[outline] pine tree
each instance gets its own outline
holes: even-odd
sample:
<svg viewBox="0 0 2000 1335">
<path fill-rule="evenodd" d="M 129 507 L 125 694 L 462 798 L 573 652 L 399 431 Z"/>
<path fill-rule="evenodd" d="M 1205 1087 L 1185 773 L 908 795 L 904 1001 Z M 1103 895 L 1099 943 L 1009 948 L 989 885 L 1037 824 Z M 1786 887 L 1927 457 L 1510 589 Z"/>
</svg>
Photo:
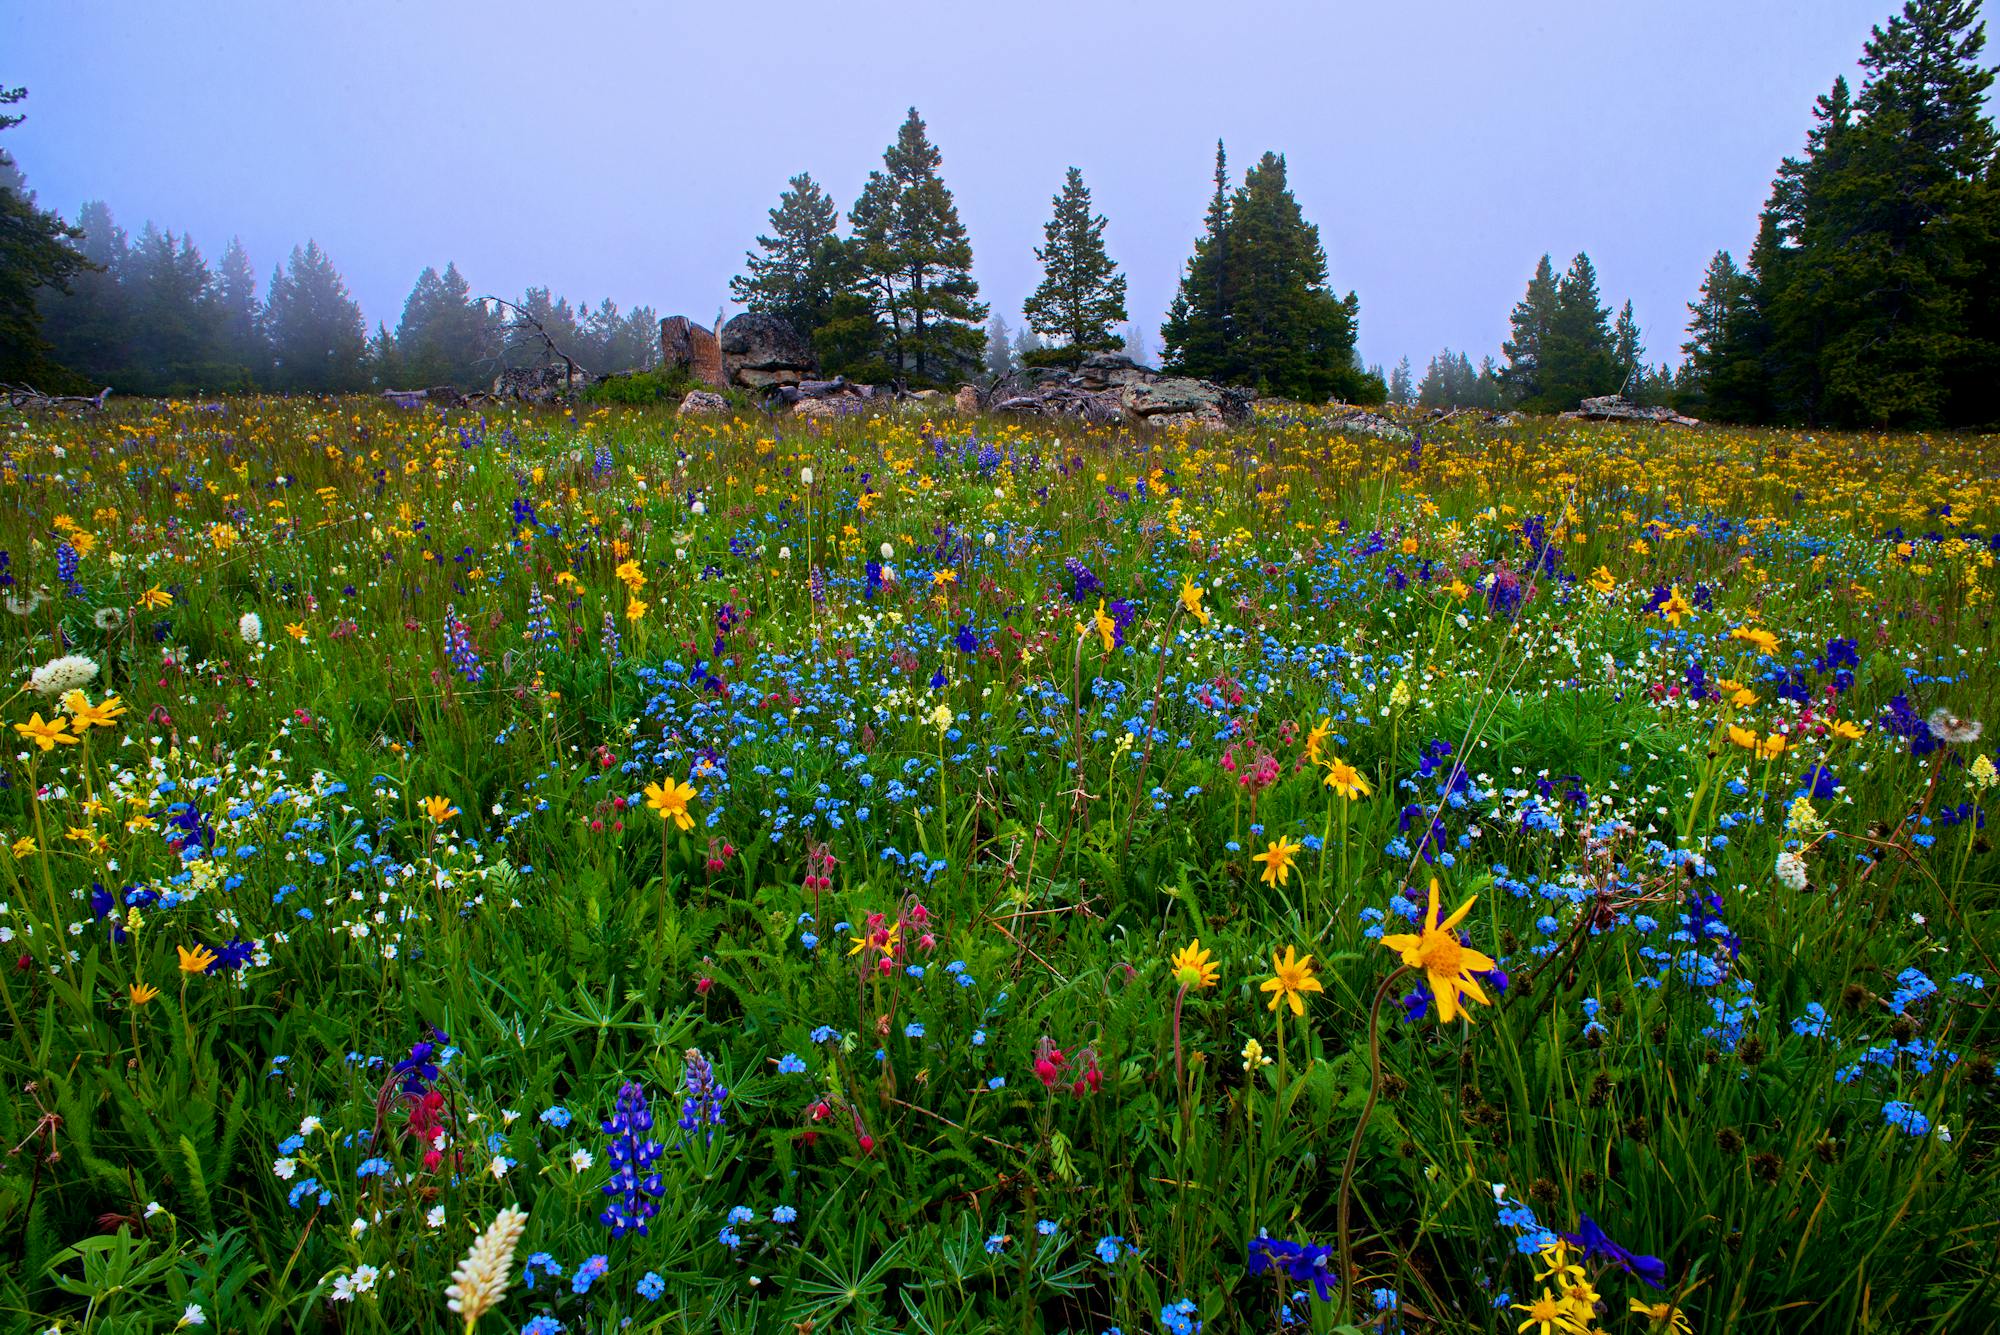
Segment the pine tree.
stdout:
<svg viewBox="0 0 2000 1335">
<path fill-rule="evenodd" d="M 219 359 L 220 311 L 215 299 L 213 276 L 191 238 L 160 231 L 149 221 L 128 254 L 119 276 L 130 318 L 126 374 L 127 385 L 141 393 L 162 394 L 234 388 L 239 385 L 219 383 L 224 376 L 216 364 Z"/>
<path fill-rule="evenodd" d="M 731 296 L 752 311 L 778 316 L 808 339 L 827 322 L 836 289 L 838 266 L 837 244 L 838 206 L 807 172 L 791 178 L 776 207 L 769 211 L 772 234 L 756 238 L 764 254 L 746 253 L 745 273 L 731 280 Z"/>
<path fill-rule="evenodd" d="M 1213 178 L 1214 188 L 1204 222 L 1204 231 L 1187 266 L 1161 332 L 1163 368 L 1172 372 L 1214 379 L 1226 363 L 1226 349 L 1230 336 L 1229 315 L 1233 285 L 1229 262 L 1229 228 L 1232 197 L 1225 147 L 1218 139 Z"/>
<path fill-rule="evenodd" d="M 1008 325 L 1002 316 L 995 313 L 987 329 L 985 363 L 988 376 L 995 380 L 1005 377 L 1015 369 Z"/>
<path fill-rule="evenodd" d="M 273 384 L 288 391 L 337 392 L 361 388 L 366 380 L 364 364 L 367 336 L 362 315 L 328 256 L 311 239 L 304 248 L 294 247 L 287 265 L 273 272 L 265 313 L 265 322 L 274 355 Z"/>
<path fill-rule="evenodd" d="M 1501 350 L 1508 363 L 1500 373 L 1502 379 L 1522 403 L 1539 405 L 1543 397 L 1547 373 L 1545 359 L 1555 325 L 1559 301 L 1558 285 L 1549 255 L 1544 253 L 1521 301 L 1515 305 L 1510 317 L 1513 337 L 1503 342 Z"/>
<path fill-rule="evenodd" d="M 1802 230 L 1800 286 L 1827 326 L 1820 357 L 1827 419 L 1842 423 L 1924 424 L 1944 419 L 1954 400 L 1993 359 L 1994 349 L 1978 346 L 1966 300 L 1982 235 L 1991 229 L 1990 173 L 1998 143 L 1984 103 L 1996 75 L 1979 62 L 1985 35 L 1974 0 L 1908 0 L 1900 15 L 1873 29 L 1860 62 L 1867 75 L 1850 124 L 1816 180 Z"/>
<path fill-rule="evenodd" d="M 1681 346 L 1683 370 L 1676 382 L 1677 401 L 1693 410 L 1712 411 L 1708 389 L 1725 357 L 1726 326 L 1750 295 L 1750 281 L 1727 250 L 1720 250 L 1712 257 L 1697 301 L 1689 304 L 1688 338 Z"/>
<path fill-rule="evenodd" d="M 1103 239 L 1107 218 L 1091 213 L 1091 196 L 1078 168 L 1069 167 L 1062 190 L 1052 199 L 1053 215 L 1045 227 L 1046 244 L 1033 252 L 1044 267 L 1044 278 L 1024 304 L 1024 315 L 1036 332 L 1059 340 L 1058 349 L 1066 364 L 1077 365 L 1087 353 L 1117 348 L 1121 341 L 1112 330 L 1127 319 L 1125 304 L 1127 281 L 1107 254 Z"/>
<path fill-rule="evenodd" d="M 67 291 L 72 278 L 91 266 L 74 244 L 82 234 L 54 213 L 37 207 L 10 155 L 0 149 L 0 380 L 41 380 L 52 386 L 60 374 L 49 358 L 50 346 L 42 336 L 39 300 L 45 290 Z M 0 108 L 16 105 L 26 98 L 25 88 L 0 88 Z M 25 117 L 0 112 L 0 132 L 19 124 Z"/>
<path fill-rule="evenodd" d="M 1132 322 L 1127 325 L 1123 340 L 1123 351 L 1134 362 L 1144 366 L 1147 361 L 1147 346 L 1144 329 L 1136 322 Z"/>
<path fill-rule="evenodd" d="M 1198 243 L 1163 332 L 1166 366 L 1177 373 L 1254 386 L 1263 392 L 1316 401 L 1335 396 L 1360 401 L 1387 393 L 1379 379 L 1358 367 L 1354 355 L 1359 298 L 1334 296 L 1327 284 L 1327 263 L 1317 227 L 1307 222 L 1289 188 L 1284 157 L 1267 151 L 1233 194 L 1210 206 L 1211 234 Z M 1217 189 L 1226 187 L 1226 163 L 1218 150 Z"/>
<path fill-rule="evenodd" d="M 270 374 L 270 353 L 262 322 L 262 311 L 254 269 L 240 239 L 232 237 L 219 264 L 216 277 L 217 359 L 240 372 L 244 381 L 252 385 L 264 383 Z"/>
<path fill-rule="evenodd" d="M 73 274 L 66 291 L 47 286 L 39 292 L 47 339 L 53 346 L 53 360 L 95 387 L 124 384 L 129 360 L 127 344 L 131 322 L 120 280 L 128 258 L 128 239 L 103 201 L 88 201 L 80 209 L 75 226 L 82 234 L 77 246 L 91 266 Z"/>
<path fill-rule="evenodd" d="M 1612 358 L 1621 381 L 1645 370 L 1643 359 L 1645 351 L 1631 301 L 1627 299 L 1623 305 L 1612 331 Z"/>
<path fill-rule="evenodd" d="M 952 378 L 979 364 L 988 307 L 977 300 L 978 286 L 971 274 L 972 248 L 951 193 L 940 178 L 941 154 L 929 140 L 923 120 L 913 106 L 884 158 L 883 170 L 872 172 L 850 216 L 859 278 L 856 289 L 866 296 L 888 339 L 888 360 L 898 380 L 926 385 Z"/>
<path fill-rule="evenodd" d="M 1558 285 L 1555 316 L 1544 342 L 1541 408 L 1553 411 L 1574 407 L 1581 398 L 1612 393 L 1622 378 L 1615 365 L 1609 312 L 1601 302 L 1594 267 L 1586 253 L 1578 252 Z"/>
<path fill-rule="evenodd" d="M 1399 361 L 1388 379 L 1388 398 L 1390 403 L 1400 406 L 1408 406 L 1416 401 L 1416 390 L 1409 359 L 1406 354 Z"/>
</svg>

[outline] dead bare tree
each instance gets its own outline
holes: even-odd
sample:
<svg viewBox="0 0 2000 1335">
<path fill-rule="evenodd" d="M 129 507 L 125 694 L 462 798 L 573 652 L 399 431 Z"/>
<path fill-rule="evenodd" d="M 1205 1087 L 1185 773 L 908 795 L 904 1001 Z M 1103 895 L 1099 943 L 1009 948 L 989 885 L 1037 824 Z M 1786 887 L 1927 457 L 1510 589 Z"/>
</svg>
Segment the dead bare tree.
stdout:
<svg viewBox="0 0 2000 1335">
<path fill-rule="evenodd" d="M 10 408 L 43 410 L 76 407 L 101 409 L 112 392 L 108 385 L 92 396 L 67 396 L 43 394 L 30 386 L 0 383 L 0 396 Z"/>
<path fill-rule="evenodd" d="M 538 319 L 516 303 L 490 295 L 479 298 L 483 302 L 490 302 L 512 314 L 503 328 L 511 341 L 518 338 L 531 343 L 539 342 L 552 360 L 561 362 L 565 368 L 565 389 L 573 389 L 579 376 L 587 381 L 596 377 L 562 349 Z"/>
</svg>

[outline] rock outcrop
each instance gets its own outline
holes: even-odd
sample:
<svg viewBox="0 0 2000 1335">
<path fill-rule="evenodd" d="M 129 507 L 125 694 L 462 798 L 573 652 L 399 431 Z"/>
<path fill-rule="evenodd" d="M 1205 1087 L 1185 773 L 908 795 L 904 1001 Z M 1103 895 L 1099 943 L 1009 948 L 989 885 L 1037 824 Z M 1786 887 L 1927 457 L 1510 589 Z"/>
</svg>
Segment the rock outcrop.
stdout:
<svg viewBox="0 0 2000 1335">
<path fill-rule="evenodd" d="M 1358 408 L 1330 409 L 1325 416 L 1326 425 L 1338 430 L 1369 435 L 1382 439 L 1403 443 L 1411 441 L 1413 436 L 1410 430 L 1378 414 Z"/>
<path fill-rule="evenodd" d="M 1120 352 L 1091 354 L 1074 372 L 1055 368 L 1025 368 L 999 380 L 988 395 L 988 410 L 998 414 L 1044 417 L 1074 417 L 1088 422 L 1194 426 L 1216 428 L 1248 420 L 1255 395 L 1249 390 L 1221 386 L 1192 378 L 1168 376 L 1140 365 Z"/>
<path fill-rule="evenodd" d="M 722 357 L 718 337 L 714 332 L 682 316 L 671 316 L 660 320 L 660 340 L 664 369 L 686 369 L 700 383 L 719 389 L 725 386 Z"/>
<path fill-rule="evenodd" d="M 1665 407 L 1636 404 L 1617 394 L 1582 399 L 1578 409 L 1560 414 L 1560 420 L 1610 420 L 1635 421 L 1693 427 L 1700 425 L 1700 420 L 1685 416 Z"/>
<path fill-rule="evenodd" d="M 748 312 L 734 317 L 723 326 L 719 336 L 722 371 L 725 384 L 751 390 L 765 390 L 799 383 L 818 375 L 818 363 L 809 341 L 782 319 L 772 315 Z"/>
<path fill-rule="evenodd" d="M 572 363 L 558 362 L 552 364 L 504 368 L 495 379 L 491 392 L 495 398 L 509 398 L 539 406 L 550 406 L 567 402 L 592 382 L 593 377 Z"/>
</svg>

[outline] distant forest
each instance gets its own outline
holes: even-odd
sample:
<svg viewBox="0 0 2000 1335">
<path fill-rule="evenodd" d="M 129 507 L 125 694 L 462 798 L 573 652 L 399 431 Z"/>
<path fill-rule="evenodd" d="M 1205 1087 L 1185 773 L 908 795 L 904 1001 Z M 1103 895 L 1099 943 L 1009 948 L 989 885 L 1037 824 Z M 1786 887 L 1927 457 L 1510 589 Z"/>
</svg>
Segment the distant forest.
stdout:
<svg viewBox="0 0 2000 1335">
<path fill-rule="evenodd" d="M 1281 153 L 1265 152 L 1238 182 L 1219 143 L 1204 225 L 1159 335 L 1163 368 L 1291 399 L 1557 411 L 1610 392 L 1725 421 L 1866 426 L 1976 425 L 1996 420 L 1991 386 L 2000 381 L 2000 145 L 1986 100 L 1993 83 L 1975 0 L 1910 0 L 1864 44 L 1860 88 L 1839 77 L 1813 107 L 1803 153 L 1781 161 L 1746 260 L 1718 251 L 1701 280 L 1677 363 L 1650 362 L 1629 301 L 1613 316 L 1587 253 L 1561 269 L 1542 255 L 1496 356 L 1441 350 L 1418 375 L 1407 357 L 1388 372 L 1358 360 L 1359 296 L 1334 289 L 1318 228 L 1302 215 Z M 70 221 L 38 207 L 17 165 L 0 149 L 0 380 L 153 394 L 242 390 L 317 392 L 486 382 L 500 367 L 546 356 L 540 340 L 510 339 L 503 310 L 479 299 L 454 264 L 420 274 L 395 327 L 370 332 L 330 257 L 310 240 L 275 268 L 261 292 L 250 256 L 233 240 L 213 268 L 190 238 L 146 224 L 133 240 L 98 201 Z M 914 107 L 846 214 L 810 173 L 792 177 L 731 289 L 747 309 L 780 315 L 810 339 L 827 373 L 923 387 L 1005 375 L 1022 365 L 1073 365 L 1095 351 L 1145 352 L 1125 307 L 1126 287 L 1079 169 L 1067 169 L 1035 255 L 1044 270 L 1016 333 L 980 299 L 971 244 L 926 125 Z M 660 357 L 654 310 L 576 305 L 533 287 L 516 303 L 591 373 L 649 369 Z M 0 89 L 0 110 L 24 98 Z"/>
</svg>

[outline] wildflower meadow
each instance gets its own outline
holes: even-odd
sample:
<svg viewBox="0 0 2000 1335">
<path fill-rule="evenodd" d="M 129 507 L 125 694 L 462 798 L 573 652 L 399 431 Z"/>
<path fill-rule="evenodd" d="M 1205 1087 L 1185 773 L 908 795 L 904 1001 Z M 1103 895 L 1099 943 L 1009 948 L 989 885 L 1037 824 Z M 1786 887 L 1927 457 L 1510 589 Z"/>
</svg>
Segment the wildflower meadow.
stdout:
<svg viewBox="0 0 2000 1335">
<path fill-rule="evenodd" d="M 12 681 L 0 791 L 0 1319 L 9 1330 L 927 1333 L 1973 1331 L 2000 1328 L 1994 1062 L 2000 867 L 1994 852 L 2000 438 L 1406 417 L 1407 440 L 1344 431 L 1313 409 L 1266 407 L 1242 429 L 1163 432 L 900 411 L 811 422 L 583 406 L 572 411 L 253 397 L 12 415 L 0 423 L 0 643 Z"/>
</svg>

